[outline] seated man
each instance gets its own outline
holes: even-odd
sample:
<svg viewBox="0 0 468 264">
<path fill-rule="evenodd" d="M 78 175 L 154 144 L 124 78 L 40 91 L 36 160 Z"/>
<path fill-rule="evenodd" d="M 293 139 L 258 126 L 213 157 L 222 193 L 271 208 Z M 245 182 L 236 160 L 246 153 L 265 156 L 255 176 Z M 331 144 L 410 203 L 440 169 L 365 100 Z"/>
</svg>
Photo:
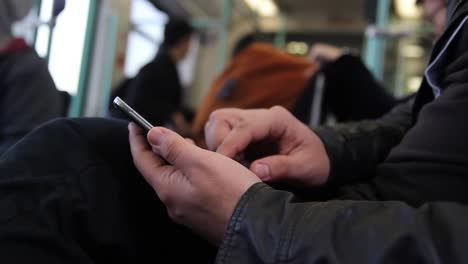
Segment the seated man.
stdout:
<svg viewBox="0 0 468 264">
<path fill-rule="evenodd" d="M 468 78 L 468 2 L 449 1 L 451 18 L 447 29 L 436 45 L 426 78 L 414 102 L 401 105 L 380 120 L 319 129 L 314 133 L 281 107 L 257 110 L 222 109 L 211 116 L 206 129 L 208 147 L 218 153 L 202 150 L 166 128 L 155 128 L 147 135 L 134 124 L 130 125 L 130 157 L 124 124 L 101 119 L 71 120 L 52 123 L 29 135 L 1 160 L 0 205 L 0 259 L 5 263 L 98 263 L 121 262 L 136 263 L 145 261 L 209 263 L 216 254 L 216 263 L 407 263 L 467 263 L 468 259 L 464 249 L 468 238 L 465 220 L 468 215 L 466 189 L 468 169 L 468 127 L 465 122 Z M 312 193 L 320 186 L 327 185 L 337 191 L 330 201 L 303 200 L 290 191 L 273 189 L 264 182 L 282 181 L 307 187 Z M 235 157 L 241 160 L 258 143 L 265 143 L 277 150 L 252 162 L 250 170 L 230 158 Z M 131 163 L 132 159 L 149 186 L 139 177 Z M 170 218 L 181 225 L 176 225 L 166 217 L 166 209 Z M 211 246 L 195 234 L 210 242 Z"/>
<path fill-rule="evenodd" d="M 124 81 L 113 94 L 120 96 L 130 105 L 142 115 L 146 117 L 152 124 L 165 126 L 169 124 L 174 125 L 174 114 L 180 115 L 187 112 L 187 108 L 183 106 L 183 88 L 179 76 L 177 65 L 185 58 L 189 51 L 191 38 L 194 33 L 194 30 L 189 23 L 181 19 L 173 18 L 165 25 L 164 32 L 164 39 L 162 44 L 153 60 L 144 66 L 134 78 Z M 112 108 L 110 108 L 110 115 L 116 117 L 122 117 L 119 112 Z"/>
</svg>

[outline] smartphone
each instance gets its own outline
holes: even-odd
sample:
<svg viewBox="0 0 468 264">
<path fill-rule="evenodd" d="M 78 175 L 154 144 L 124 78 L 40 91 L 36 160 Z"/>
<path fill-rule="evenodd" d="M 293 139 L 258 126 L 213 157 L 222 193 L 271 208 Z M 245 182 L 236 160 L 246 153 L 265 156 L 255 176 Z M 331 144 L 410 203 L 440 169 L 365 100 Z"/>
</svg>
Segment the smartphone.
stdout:
<svg viewBox="0 0 468 264">
<path fill-rule="evenodd" d="M 121 111 L 126 115 L 133 121 L 136 123 L 141 127 L 148 132 L 154 127 L 154 126 L 133 109 L 119 97 L 116 97 L 113 102 L 113 105 Z"/>
</svg>

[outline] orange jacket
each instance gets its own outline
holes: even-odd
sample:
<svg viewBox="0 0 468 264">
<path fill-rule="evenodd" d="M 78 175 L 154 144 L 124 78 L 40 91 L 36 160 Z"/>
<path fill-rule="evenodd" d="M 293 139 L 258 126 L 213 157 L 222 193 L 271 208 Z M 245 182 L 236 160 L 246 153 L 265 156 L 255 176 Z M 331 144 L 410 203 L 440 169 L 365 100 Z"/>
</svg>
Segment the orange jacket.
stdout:
<svg viewBox="0 0 468 264">
<path fill-rule="evenodd" d="M 311 76 L 317 71 L 319 66 L 306 60 L 286 53 L 269 44 L 263 43 L 254 43 L 234 57 L 222 74 L 215 80 L 198 110 L 193 125 L 193 133 L 195 141 L 204 148 L 204 126 L 212 112 L 217 109 L 230 107 L 243 109 L 262 108 L 268 108 L 276 105 L 280 105 L 290 110 L 293 108 L 298 98 L 302 93 L 306 86 Z M 226 85 L 228 80 L 232 80 L 230 85 Z"/>
</svg>

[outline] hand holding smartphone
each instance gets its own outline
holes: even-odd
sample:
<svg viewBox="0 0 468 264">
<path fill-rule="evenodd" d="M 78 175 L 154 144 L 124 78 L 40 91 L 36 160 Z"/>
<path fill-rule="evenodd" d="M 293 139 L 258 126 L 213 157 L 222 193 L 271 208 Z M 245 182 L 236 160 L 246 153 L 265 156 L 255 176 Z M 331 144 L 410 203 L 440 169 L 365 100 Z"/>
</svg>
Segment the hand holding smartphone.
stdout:
<svg viewBox="0 0 468 264">
<path fill-rule="evenodd" d="M 113 102 L 113 105 L 117 108 L 127 116 L 134 122 L 137 124 L 147 132 L 149 132 L 154 126 L 133 109 L 119 97 L 116 97 Z"/>
</svg>

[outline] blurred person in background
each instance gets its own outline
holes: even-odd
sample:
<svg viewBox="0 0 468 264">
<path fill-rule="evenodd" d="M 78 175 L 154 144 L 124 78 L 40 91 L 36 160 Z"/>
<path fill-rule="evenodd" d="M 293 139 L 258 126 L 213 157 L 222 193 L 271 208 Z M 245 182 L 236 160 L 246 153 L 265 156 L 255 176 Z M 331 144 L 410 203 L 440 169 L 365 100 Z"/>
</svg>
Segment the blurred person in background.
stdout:
<svg viewBox="0 0 468 264">
<path fill-rule="evenodd" d="M 347 47 L 339 47 L 323 43 L 318 43 L 313 46 L 306 60 L 286 53 L 276 48 L 270 43 L 262 41 L 253 34 L 249 34 L 239 40 L 233 49 L 233 54 L 230 62 L 219 76 L 215 79 L 199 107 L 196 114 L 192 129 L 193 137 L 199 146 L 204 146 L 204 126 L 212 112 L 217 109 L 231 107 L 246 109 L 270 107 L 276 105 L 280 105 L 291 111 L 293 115 L 307 125 L 311 120 L 312 103 L 314 100 L 317 74 L 321 73 L 325 77 L 324 92 L 321 101 L 320 118 L 319 123 L 324 124 L 331 115 L 335 122 L 347 122 L 378 118 L 390 111 L 394 106 L 411 98 L 412 95 L 401 98 L 396 98 L 375 78 L 361 59 L 358 51 Z M 424 16 L 434 27 L 437 39 L 445 28 L 446 10 L 443 0 L 422 0 L 417 3 L 421 5 L 424 11 Z"/>
<path fill-rule="evenodd" d="M 325 83 L 323 99 L 322 122 L 325 122 L 326 115 L 332 115 L 336 122 L 343 122 L 356 121 L 364 119 L 374 119 L 382 116 L 399 103 L 410 99 L 412 95 L 406 96 L 402 98 L 396 98 L 386 89 L 380 81 L 376 80 L 362 60 L 358 51 L 347 47 L 339 47 L 323 43 L 317 43 L 312 47 L 308 57 L 309 61 L 320 62 L 321 67 L 320 71 L 325 75 Z M 441 36 L 446 24 L 446 8 L 444 0 L 418 0 L 417 3 L 422 7 L 424 18 L 433 26 L 436 40 Z M 304 109 L 297 109 L 296 112 L 309 112 L 310 109 L 303 106 L 309 103 L 312 91 L 306 91 L 306 95 L 300 99 L 307 102 L 299 102 L 298 107 Z M 305 120 L 309 120 L 307 115 Z"/>
<path fill-rule="evenodd" d="M 2 0 L 0 3 L 0 154 L 5 152 L 11 146 L 33 129 L 39 125 L 51 119 L 64 115 L 64 107 L 61 93 L 57 90 L 54 82 L 49 72 L 47 62 L 38 56 L 34 49 L 28 45 L 23 38 L 14 37 L 12 33 L 12 25 L 26 16 L 33 6 L 36 0 Z"/>
<path fill-rule="evenodd" d="M 165 26 L 164 31 L 164 40 L 155 57 L 152 61 L 144 66 L 135 77 L 123 83 L 122 91 L 118 91 L 126 102 L 154 125 L 165 126 L 171 126 L 177 131 L 182 130 L 186 130 L 184 121 L 191 118 L 191 112 L 187 107 L 183 106 L 183 89 L 177 68 L 177 64 L 185 58 L 189 51 L 191 40 L 194 30 L 190 24 L 184 20 L 177 18 L 171 18 Z M 112 108 L 112 115 L 119 117 L 120 113 Z"/>
<path fill-rule="evenodd" d="M 422 6 L 425 19 L 429 22 L 434 26 L 434 32 L 437 40 L 442 34 L 446 26 L 447 13 L 447 9 L 444 0 L 417 0 L 417 3 Z"/>
<path fill-rule="evenodd" d="M 426 20 L 431 23 L 434 29 L 435 39 L 436 40 L 440 37 L 444 30 L 446 26 L 447 12 L 446 6 L 444 0 L 417 0 L 417 4 L 421 6 L 423 10 L 423 15 Z M 341 57 L 350 54 L 357 55 L 356 52 L 348 48 L 341 48 L 336 46 L 330 45 L 323 43 L 318 43 L 312 47 L 309 55 L 309 59 L 315 61 L 319 61 L 332 62 L 337 60 Z"/>
<path fill-rule="evenodd" d="M 307 88 L 309 81 L 320 65 L 315 62 L 310 62 L 305 59 L 289 54 L 270 43 L 262 41 L 252 34 L 249 34 L 239 40 L 235 47 L 230 61 L 221 74 L 215 79 L 197 110 L 196 116 L 192 127 L 193 137 L 199 146 L 204 146 L 204 126 L 210 115 L 216 109 L 233 107 L 245 109 L 260 108 L 266 108 L 276 105 L 280 105 L 292 111 L 298 99 Z"/>
</svg>

